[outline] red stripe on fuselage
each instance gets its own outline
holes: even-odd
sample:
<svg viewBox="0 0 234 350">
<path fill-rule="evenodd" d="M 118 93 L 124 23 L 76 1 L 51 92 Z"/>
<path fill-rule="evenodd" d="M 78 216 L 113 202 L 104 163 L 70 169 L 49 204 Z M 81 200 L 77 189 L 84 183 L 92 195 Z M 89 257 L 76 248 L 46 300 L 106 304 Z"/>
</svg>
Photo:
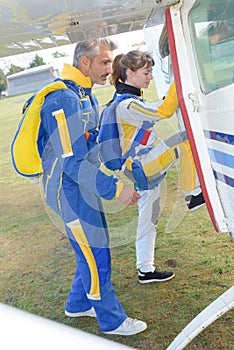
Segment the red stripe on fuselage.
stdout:
<svg viewBox="0 0 234 350">
<path fill-rule="evenodd" d="M 185 126 L 188 136 L 196 167 L 200 183 L 207 207 L 210 216 L 214 227 L 217 232 L 219 231 L 215 218 L 213 210 L 207 191 L 200 162 L 192 130 L 188 116 L 187 109 L 184 100 L 182 92 L 182 88 L 180 76 L 180 72 L 179 68 L 176 48 L 174 34 L 172 24 L 170 9 L 168 8 L 166 11 L 166 20 L 170 50 L 171 57 L 175 81 L 179 104 L 183 118 Z"/>
</svg>

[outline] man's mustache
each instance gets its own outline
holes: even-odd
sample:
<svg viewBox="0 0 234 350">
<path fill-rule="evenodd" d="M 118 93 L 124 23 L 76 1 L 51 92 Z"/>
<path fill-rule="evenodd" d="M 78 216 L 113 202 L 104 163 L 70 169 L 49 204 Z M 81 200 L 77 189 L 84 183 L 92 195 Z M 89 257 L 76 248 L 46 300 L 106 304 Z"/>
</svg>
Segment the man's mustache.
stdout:
<svg viewBox="0 0 234 350">
<path fill-rule="evenodd" d="M 101 75 L 101 78 L 105 78 L 105 79 L 111 74 L 105 74 Z"/>
</svg>

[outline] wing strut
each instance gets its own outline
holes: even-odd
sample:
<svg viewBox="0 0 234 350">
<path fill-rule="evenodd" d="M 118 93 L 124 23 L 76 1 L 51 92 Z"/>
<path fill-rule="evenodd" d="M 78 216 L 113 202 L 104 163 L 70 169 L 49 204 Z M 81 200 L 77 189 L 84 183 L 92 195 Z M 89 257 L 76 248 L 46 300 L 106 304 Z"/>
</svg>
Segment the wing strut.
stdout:
<svg viewBox="0 0 234 350">
<path fill-rule="evenodd" d="M 209 305 L 188 324 L 178 335 L 169 346 L 166 350 L 181 350 L 185 348 L 195 337 L 216 320 L 234 307 L 234 285 L 230 289 L 225 292 Z"/>
</svg>

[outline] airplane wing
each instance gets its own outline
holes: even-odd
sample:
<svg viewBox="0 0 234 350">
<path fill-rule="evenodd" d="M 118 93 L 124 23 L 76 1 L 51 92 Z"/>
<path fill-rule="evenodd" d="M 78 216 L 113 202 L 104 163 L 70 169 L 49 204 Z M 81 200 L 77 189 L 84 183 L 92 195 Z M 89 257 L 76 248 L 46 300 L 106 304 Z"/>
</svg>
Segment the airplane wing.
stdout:
<svg viewBox="0 0 234 350">
<path fill-rule="evenodd" d="M 156 4 L 153 0 L 89 0 L 83 1 L 71 0 L 67 1 L 55 0 L 51 1 L 43 0 L 11 0 L 13 1 L 0 0 L 0 57 L 14 55 L 42 49 L 46 49 L 58 46 L 76 43 L 76 42 L 90 38 L 110 36 L 121 33 L 143 29 L 155 8 Z M 159 18 L 164 21 L 165 6 L 160 7 Z M 166 3 L 175 3 L 175 0 Z"/>
<path fill-rule="evenodd" d="M 27 350 L 35 349 L 36 350 L 52 349 L 61 350 L 66 349 L 68 344 L 75 349 L 81 349 L 110 350 L 131 350 L 132 348 L 108 339 L 85 332 L 80 330 L 39 316 L 16 308 L 5 304 L 0 303 L 0 309 L 1 317 L 0 321 L 1 333 L 1 338 L 0 343 L 2 348 L 13 349 L 17 348 Z M 14 336 L 12 336 L 12 332 L 14 332 Z"/>
</svg>

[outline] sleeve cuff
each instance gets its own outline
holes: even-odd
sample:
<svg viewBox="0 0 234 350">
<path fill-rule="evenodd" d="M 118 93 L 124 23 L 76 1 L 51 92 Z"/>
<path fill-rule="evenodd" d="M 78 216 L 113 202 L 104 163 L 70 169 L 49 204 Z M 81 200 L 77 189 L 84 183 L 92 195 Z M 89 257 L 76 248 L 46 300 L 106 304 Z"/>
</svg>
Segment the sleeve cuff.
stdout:
<svg viewBox="0 0 234 350">
<path fill-rule="evenodd" d="M 118 198 L 124 186 L 124 184 L 118 181 L 117 183 L 116 181 L 116 189 L 115 198 Z"/>
</svg>

